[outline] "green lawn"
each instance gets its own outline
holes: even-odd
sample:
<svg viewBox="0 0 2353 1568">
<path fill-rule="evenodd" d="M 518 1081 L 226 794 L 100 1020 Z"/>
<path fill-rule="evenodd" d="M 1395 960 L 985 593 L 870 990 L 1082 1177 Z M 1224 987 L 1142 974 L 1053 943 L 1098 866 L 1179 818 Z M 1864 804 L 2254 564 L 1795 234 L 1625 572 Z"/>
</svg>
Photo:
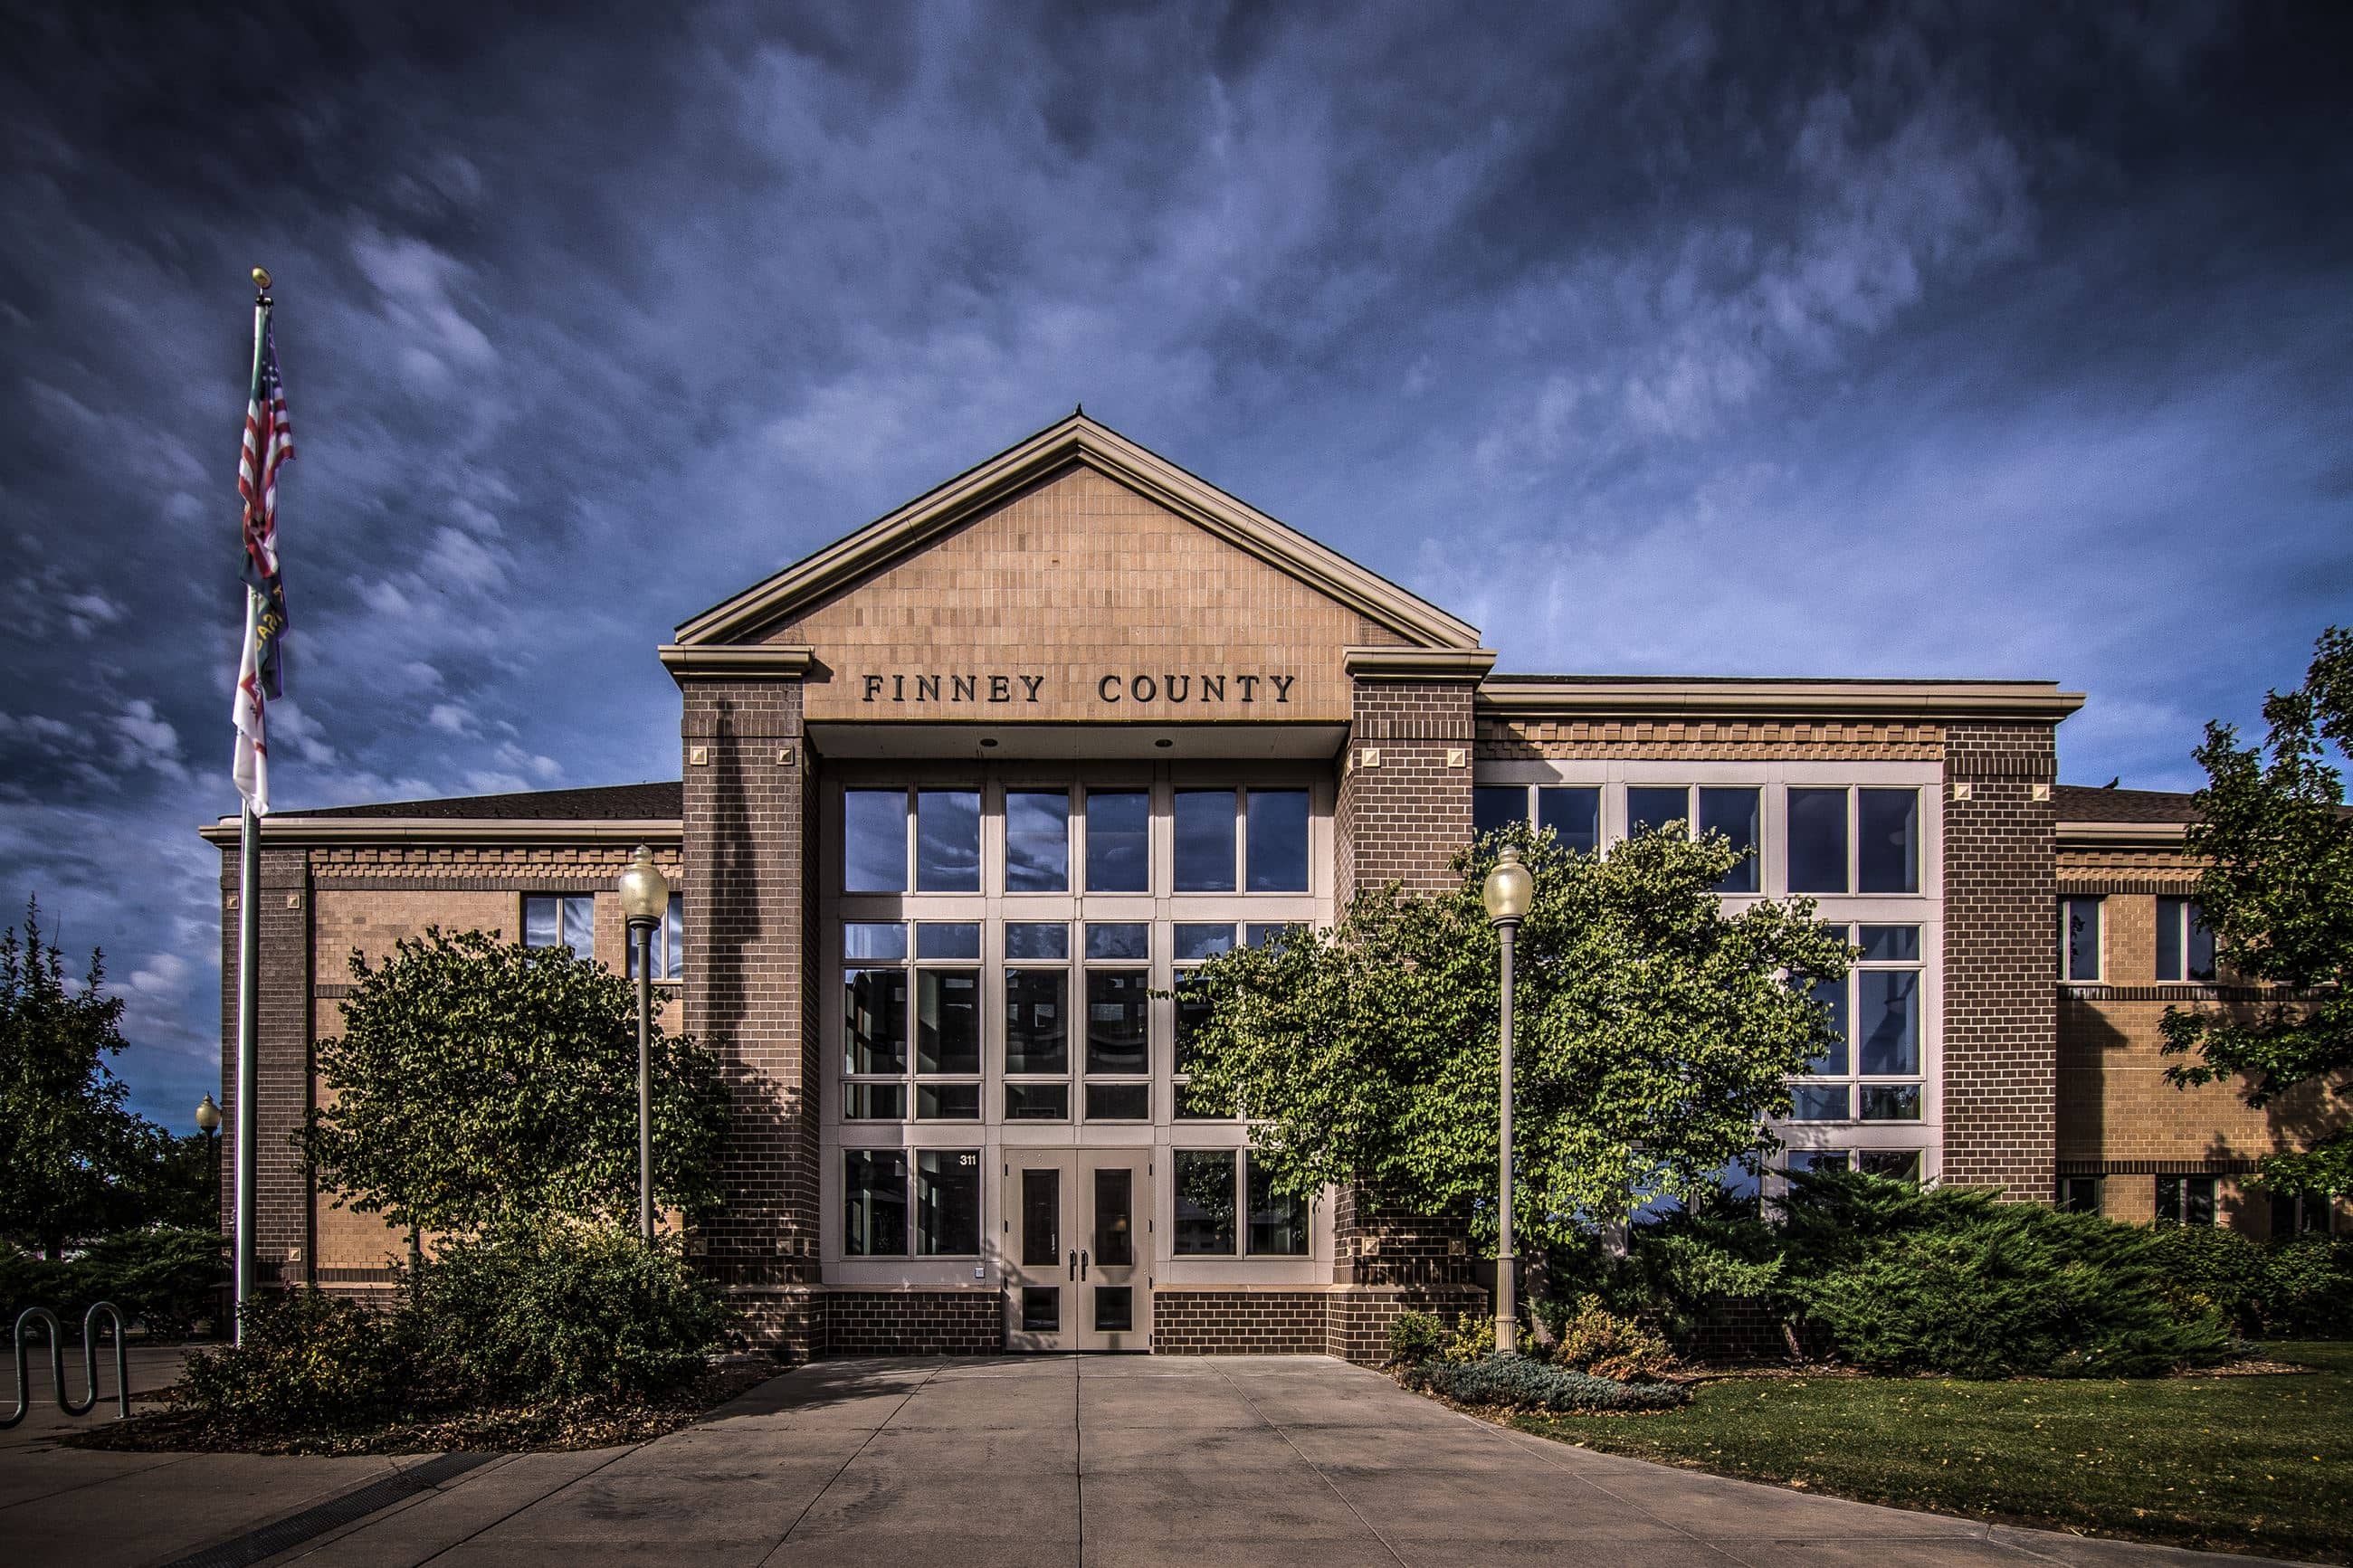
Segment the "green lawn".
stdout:
<svg viewBox="0 0 2353 1568">
<path fill-rule="evenodd" d="M 2079 1531 L 2337 1563 L 2353 1563 L 2353 1342 L 2280 1343 L 2273 1356 L 2316 1369 L 2310 1374 L 2148 1380 L 1974 1383 L 1943 1379 L 1735 1378 L 1701 1384 L 1688 1408 L 1656 1415 L 1518 1417 L 1523 1429 L 1587 1447 L 1886 1504 Z"/>
</svg>

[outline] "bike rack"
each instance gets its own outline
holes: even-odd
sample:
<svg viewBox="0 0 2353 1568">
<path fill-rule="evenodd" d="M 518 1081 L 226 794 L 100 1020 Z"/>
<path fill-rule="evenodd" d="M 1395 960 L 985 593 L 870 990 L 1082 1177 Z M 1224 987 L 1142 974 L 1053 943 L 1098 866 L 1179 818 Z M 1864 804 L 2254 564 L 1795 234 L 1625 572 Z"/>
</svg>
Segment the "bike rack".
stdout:
<svg viewBox="0 0 2353 1568">
<path fill-rule="evenodd" d="M 14 1333 L 14 1353 L 17 1389 L 15 1411 L 0 1418 L 0 1431 L 16 1426 L 29 1414 L 30 1401 L 26 1331 L 29 1323 L 45 1324 L 49 1343 L 54 1393 L 59 1409 L 69 1416 L 81 1416 L 94 1408 L 100 1397 L 96 1336 L 98 1313 L 105 1312 L 112 1321 L 117 1381 L 118 1420 L 130 1417 L 130 1405 L 125 1321 L 117 1308 L 100 1301 L 89 1308 L 83 1321 L 83 1343 L 87 1392 L 78 1404 L 68 1395 L 61 1325 L 56 1314 L 44 1307 L 27 1307 L 16 1318 Z"/>
</svg>

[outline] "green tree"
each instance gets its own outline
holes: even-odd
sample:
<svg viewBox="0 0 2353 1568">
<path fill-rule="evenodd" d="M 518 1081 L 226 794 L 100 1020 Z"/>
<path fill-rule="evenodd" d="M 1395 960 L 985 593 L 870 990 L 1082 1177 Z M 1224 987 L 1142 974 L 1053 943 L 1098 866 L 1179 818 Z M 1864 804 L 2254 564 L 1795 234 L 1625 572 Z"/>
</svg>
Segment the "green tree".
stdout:
<svg viewBox="0 0 2353 1568">
<path fill-rule="evenodd" d="M 479 931 L 449 936 L 433 928 L 377 965 L 352 954 L 353 994 L 343 1003 L 344 1032 L 316 1049 L 324 1104 L 311 1115 L 298 1141 L 341 1203 L 406 1227 L 464 1232 L 553 1215 L 611 1221 L 635 1215 L 637 1205 L 636 1000 L 630 983 L 563 948 L 502 944 Z M 694 1215 L 715 1208 L 726 1097 L 716 1058 L 687 1037 L 657 1032 L 651 1052 L 656 1202 Z"/>
<path fill-rule="evenodd" d="M 80 986 L 68 983 L 58 947 L 44 943 L 37 901 L 28 901 L 22 937 L 14 926 L 0 937 L 0 1238 L 39 1248 L 54 1259 L 65 1246 L 144 1220 L 172 1140 L 127 1107 L 127 1088 L 107 1065 L 127 1045 L 119 1029 L 124 999 L 105 994 L 102 954 L 94 950 Z"/>
<path fill-rule="evenodd" d="M 2241 979 L 2287 987 L 2295 995 L 2256 1007 L 2199 1012 L 2169 1007 L 2163 1024 L 2166 1052 L 2196 1058 L 2168 1067 L 2168 1078 L 2183 1087 L 2243 1076 L 2245 1102 L 2259 1109 L 2304 1086 L 2340 1103 L 2353 1094 L 2353 815 L 2345 812 L 2342 777 L 2330 757 L 2353 752 L 2353 632 L 2332 626 L 2319 638 L 2303 688 L 2267 694 L 2263 711 L 2269 733 L 2262 746 L 2241 746 L 2232 726 L 2211 722 L 2196 755 L 2210 781 L 2194 797 L 2201 817 L 2188 832 L 2188 847 L 2207 861 L 2198 887 L 2203 919 L 2215 935 L 2218 964 Z M 2340 1109 L 2332 1129 L 2316 1125 L 2306 1149 L 2261 1161 L 2262 1184 L 2283 1192 L 2340 1195 L 2353 1192 L 2353 1135 Z"/>
<path fill-rule="evenodd" d="M 1520 843 L 1535 880 L 1535 902 L 1515 940 L 1514 1226 L 1529 1244 L 1569 1241 L 1585 1226 L 1620 1220 L 1651 1198 L 1691 1199 L 1714 1189 L 1727 1165 L 1755 1166 L 1773 1142 L 1762 1121 L 1791 1104 L 1785 1080 L 1833 1044 L 1829 1009 L 1808 997 L 1809 983 L 1843 976 L 1851 951 L 1812 920 L 1811 901 L 1760 902 L 1727 916 L 1715 889 L 1743 856 L 1719 835 L 1693 841 L 1676 827 L 1631 839 L 1603 858 L 1561 849 L 1550 835 L 1507 827 L 1457 856 L 1460 886 L 1437 894 L 1408 894 L 1394 884 L 1360 893 L 1332 931 L 1295 930 L 1275 944 L 1235 951 L 1203 966 L 1193 982 L 1210 1011 L 1187 1035 L 1186 1067 L 1199 1101 L 1248 1113 L 1256 1158 L 1280 1191 L 1308 1196 L 1327 1184 L 1364 1187 L 1378 1202 L 1421 1213 L 1462 1215 L 1492 1239 L 1498 1119 L 1498 943 L 1479 890 L 1502 843 Z"/>
</svg>

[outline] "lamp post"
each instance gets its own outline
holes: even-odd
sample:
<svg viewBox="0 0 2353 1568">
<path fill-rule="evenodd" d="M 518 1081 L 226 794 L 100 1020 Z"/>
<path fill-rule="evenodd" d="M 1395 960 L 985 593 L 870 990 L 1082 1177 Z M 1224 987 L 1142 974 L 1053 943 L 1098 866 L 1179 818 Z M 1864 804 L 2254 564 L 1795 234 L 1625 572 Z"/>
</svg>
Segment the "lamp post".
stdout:
<svg viewBox="0 0 2353 1568">
<path fill-rule="evenodd" d="M 618 896 L 633 945 L 637 971 L 638 1011 L 638 1064 L 639 1220 L 641 1237 L 650 1244 L 654 1236 L 654 1198 L 651 1165 L 650 1121 L 651 934 L 667 915 L 670 892 L 667 881 L 654 863 L 650 847 L 640 844 L 618 880 Z"/>
<path fill-rule="evenodd" d="M 1499 1198 L 1499 1247 L 1496 1267 L 1496 1347 L 1498 1353 L 1516 1354 L 1515 1262 L 1513 1226 L 1513 1152 L 1514 951 L 1515 931 L 1532 904 L 1533 874 L 1522 864 L 1520 849 L 1508 845 L 1500 849 L 1497 861 L 1482 886 L 1482 902 L 1499 936 L 1501 952 Z"/>
<path fill-rule="evenodd" d="M 218 1131 L 221 1122 L 221 1112 L 212 1096 L 206 1093 L 195 1111 L 195 1120 L 199 1130 L 207 1139 L 209 1165 L 213 1182 L 216 1226 L 220 1194 L 220 1172 L 218 1155 Z"/>
</svg>

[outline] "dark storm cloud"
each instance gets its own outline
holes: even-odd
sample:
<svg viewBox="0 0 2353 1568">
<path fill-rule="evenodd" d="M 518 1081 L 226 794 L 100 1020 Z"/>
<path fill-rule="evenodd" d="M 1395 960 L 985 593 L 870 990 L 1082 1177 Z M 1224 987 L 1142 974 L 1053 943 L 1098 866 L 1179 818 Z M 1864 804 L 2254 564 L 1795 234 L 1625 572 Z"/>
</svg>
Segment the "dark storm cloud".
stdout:
<svg viewBox="0 0 2353 1568">
<path fill-rule="evenodd" d="M 230 806 L 226 694 L 237 632 L 230 465 L 247 362 L 244 268 L 270 265 L 301 457 L 284 484 L 292 701 L 273 712 L 280 805 L 663 777 L 676 769 L 675 696 L 649 653 L 674 622 L 1083 402 L 1128 433 L 1485 626 L 1515 669 L 2054 676 L 2095 694 L 2062 736 L 2068 777 L 2187 786 L 2197 725 L 2294 678 L 2318 626 L 2347 615 L 2353 338 L 2342 13 L 2327 8 L 1642 5 L 1551 7 L 1069 7 L 53 8 L 13 20 L 0 273 L 9 689 L 0 703 L 0 865 L 63 917 L 69 943 L 104 942 L 132 998 L 141 1101 L 178 1121 L 216 1069 L 217 858 L 190 829 Z"/>
</svg>

